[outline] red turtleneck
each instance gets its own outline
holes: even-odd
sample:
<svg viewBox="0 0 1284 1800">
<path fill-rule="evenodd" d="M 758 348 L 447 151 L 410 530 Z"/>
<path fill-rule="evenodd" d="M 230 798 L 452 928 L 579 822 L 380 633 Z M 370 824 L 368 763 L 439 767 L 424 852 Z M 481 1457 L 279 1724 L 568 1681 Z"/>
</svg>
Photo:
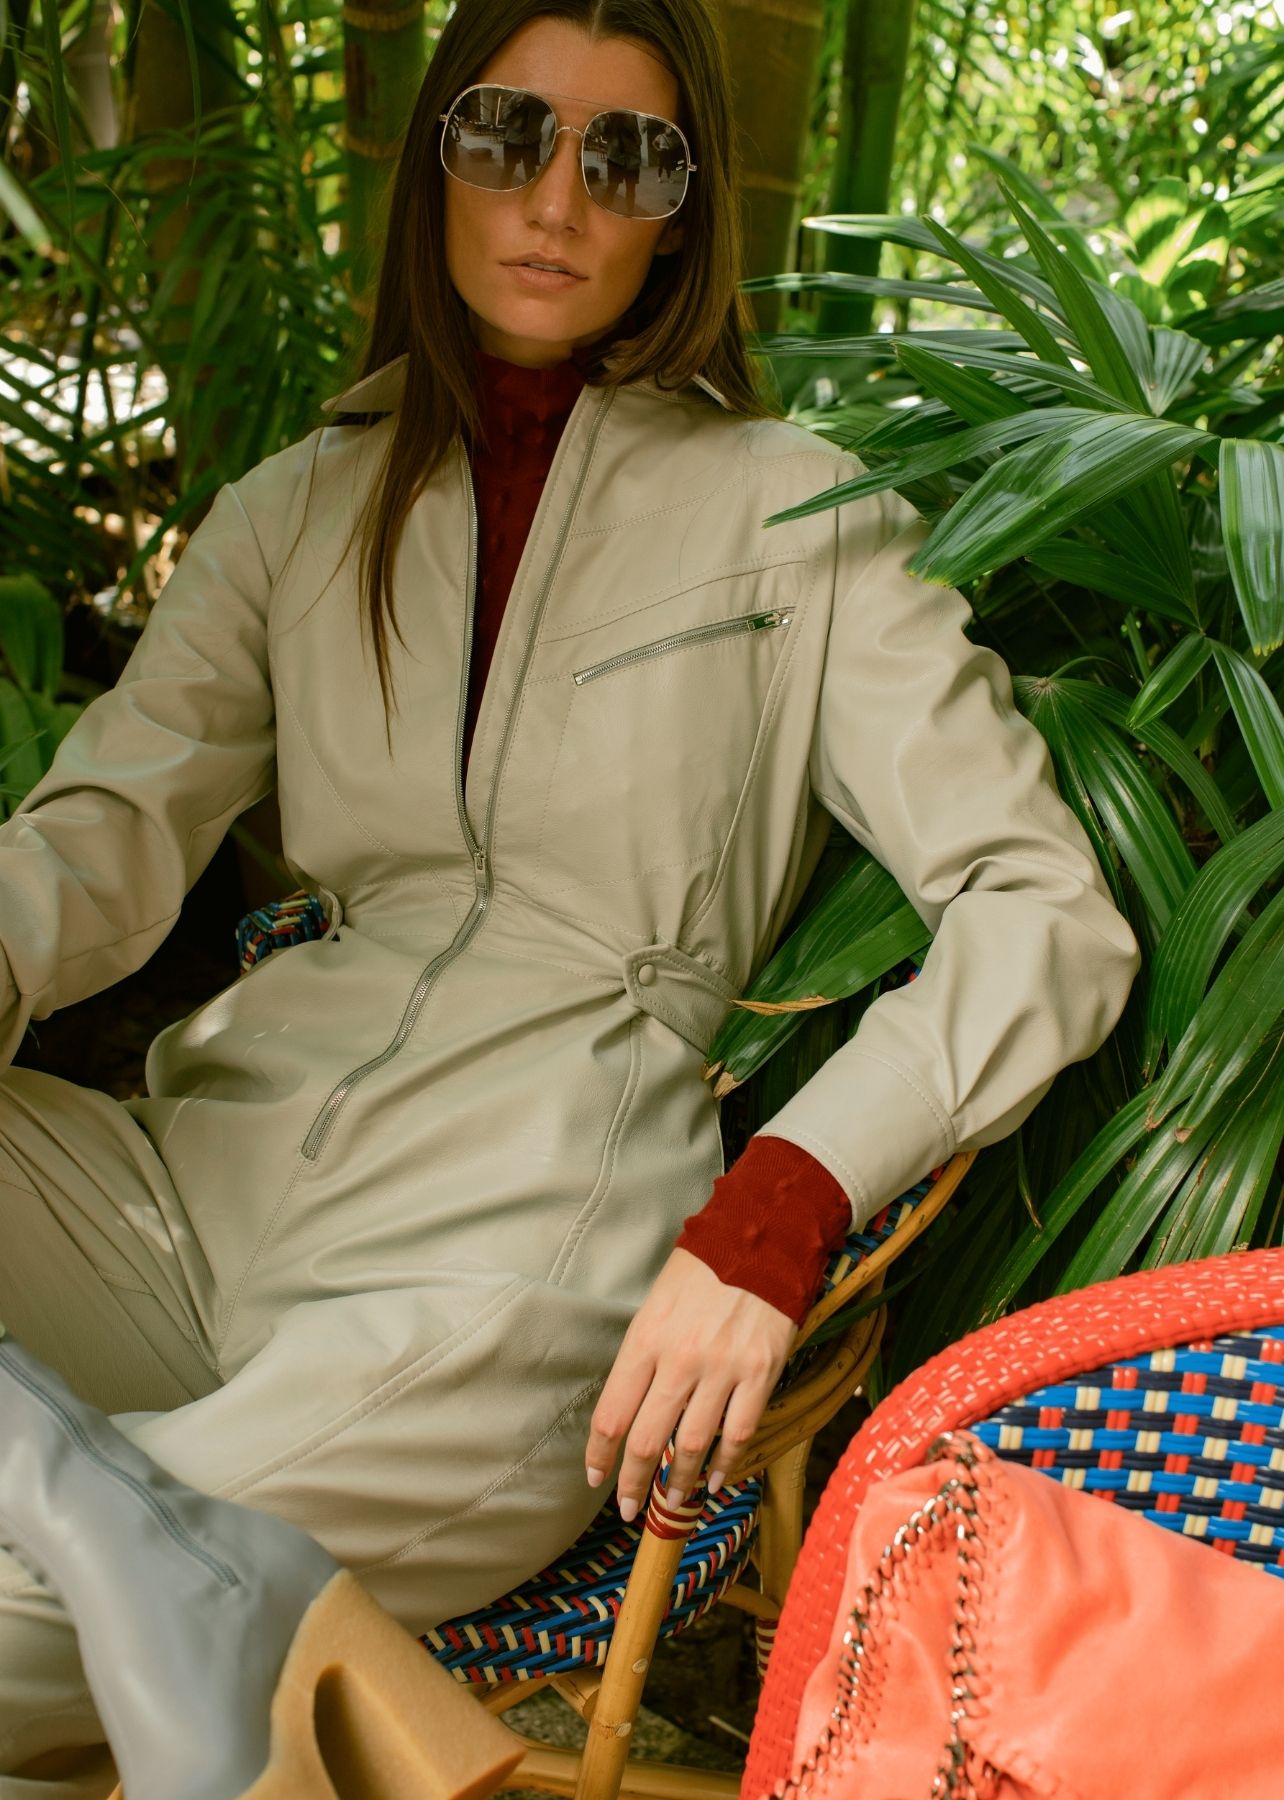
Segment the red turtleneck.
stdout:
<svg viewBox="0 0 1284 1800">
<path fill-rule="evenodd" d="M 471 460 L 479 523 L 478 568 L 464 751 L 465 769 L 481 697 L 512 583 L 561 432 L 581 390 L 595 345 L 573 352 L 571 358 L 548 368 L 526 368 L 475 349 L 478 397 L 485 441 L 473 447 Z M 800 1323 L 814 1298 L 827 1257 L 842 1244 L 850 1225 L 850 1204 L 835 1178 L 809 1154 L 785 1140 L 758 1133 L 732 1168 L 716 1181 L 709 1203 L 686 1221 L 675 1243 L 702 1259 L 724 1283 L 750 1290 Z"/>
</svg>

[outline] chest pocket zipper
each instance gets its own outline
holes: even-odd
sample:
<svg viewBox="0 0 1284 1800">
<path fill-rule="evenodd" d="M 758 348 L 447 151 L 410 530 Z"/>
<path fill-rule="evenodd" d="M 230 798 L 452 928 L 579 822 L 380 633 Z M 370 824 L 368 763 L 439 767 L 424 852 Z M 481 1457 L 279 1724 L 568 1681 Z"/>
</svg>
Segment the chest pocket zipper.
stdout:
<svg viewBox="0 0 1284 1800">
<path fill-rule="evenodd" d="M 694 627 L 615 655 L 572 673 L 572 680 L 579 685 L 637 661 L 660 655 L 692 643 L 705 642 L 731 635 L 787 627 L 793 616 L 793 608 L 779 608 L 739 616 Z"/>
</svg>

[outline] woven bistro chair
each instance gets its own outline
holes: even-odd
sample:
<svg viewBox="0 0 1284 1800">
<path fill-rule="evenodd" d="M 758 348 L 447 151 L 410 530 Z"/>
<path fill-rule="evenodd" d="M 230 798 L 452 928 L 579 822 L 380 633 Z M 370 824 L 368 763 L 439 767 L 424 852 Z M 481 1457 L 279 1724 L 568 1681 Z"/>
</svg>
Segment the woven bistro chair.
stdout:
<svg viewBox="0 0 1284 1800">
<path fill-rule="evenodd" d="M 859 1389 L 881 1341 L 886 1312 L 875 1300 L 891 1264 L 942 1211 L 974 1158 L 961 1154 L 889 1204 L 830 1259 L 815 1303 L 796 1333 L 781 1379 L 744 1456 L 715 1496 L 698 1483 L 676 1509 L 664 1497 L 675 1445 L 667 1444 L 644 1508 L 632 1523 L 622 1520 L 614 1495 L 565 1555 L 512 1592 L 471 1614 L 443 1622 L 423 1635 L 423 1644 L 458 1680 L 474 1685 L 485 1710 L 500 1714 L 544 1686 L 553 1689 L 587 1724 L 584 1750 L 560 1749 L 525 1736 L 526 1754 L 505 1785 L 594 1800 L 730 1800 L 740 1792 L 740 1776 L 629 1758 L 630 1740 L 657 1641 L 681 1631 L 721 1602 L 753 1616 L 760 1677 L 765 1667 L 802 1541 L 805 1472 L 813 1437 Z M 301 892 L 247 914 L 236 931 L 242 974 L 277 948 L 326 935 L 325 911 L 313 897 Z"/>
<path fill-rule="evenodd" d="M 1267 1249 L 1129 1275 L 1032 1306 L 973 1333 L 926 1363 L 887 1396 L 851 1441 L 813 1515 L 778 1630 L 755 1722 L 741 1791 L 747 1800 L 767 1800 L 787 1778 L 804 1684 L 820 1660 L 833 1628 L 855 1514 L 876 1481 L 922 1462 L 931 1443 L 946 1429 L 968 1429 L 996 1452 L 1279 1576 L 1284 1576 L 1284 1249 Z"/>
</svg>

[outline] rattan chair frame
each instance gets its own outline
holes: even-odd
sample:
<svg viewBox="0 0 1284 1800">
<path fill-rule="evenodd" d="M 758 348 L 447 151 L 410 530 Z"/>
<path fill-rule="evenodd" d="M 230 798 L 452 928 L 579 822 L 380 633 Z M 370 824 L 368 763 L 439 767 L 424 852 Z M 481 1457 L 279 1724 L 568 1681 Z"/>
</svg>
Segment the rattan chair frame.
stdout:
<svg viewBox="0 0 1284 1800">
<path fill-rule="evenodd" d="M 666 1506 L 661 1474 L 657 1473 L 648 1499 L 646 1521 L 603 1668 L 500 1685 L 478 1699 L 487 1712 L 503 1713 L 542 1686 L 550 1686 L 584 1719 L 589 1733 L 583 1751 L 556 1748 L 521 1734 L 527 1754 L 503 1785 L 582 1800 L 737 1800 L 740 1775 L 630 1758 L 632 1735 L 679 1561 L 700 1509 L 702 1490 L 696 1488 L 677 1511 Z M 786 1372 L 729 1482 L 761 1473 L 765 1479 L 753 1560 L 761 1583 L 756 1589 L 738 1580 L 718 1599 L 755 1617 L 761 1670 L 802 1544 L 805 1473 L 814 1436 L 860 1388 L 879 1347 L 886 1318 L 882 1306 L 858 1316 L 792 1376 Z M 976 1154 L 958 1153 L 943 1170 L 926 1195 L 879 1249 L 861 1260 L 807 1315 L 791 1343 L 791 1358 L 840 1310 L 880 1292 L 888 1269 L 949 1202 Z"/>
</svg>

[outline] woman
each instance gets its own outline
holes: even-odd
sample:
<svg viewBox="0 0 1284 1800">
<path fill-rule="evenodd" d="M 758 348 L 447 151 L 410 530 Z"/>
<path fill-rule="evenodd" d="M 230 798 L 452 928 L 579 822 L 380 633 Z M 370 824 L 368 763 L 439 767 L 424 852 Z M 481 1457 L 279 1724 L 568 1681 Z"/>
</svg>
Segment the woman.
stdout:
<svg viewBox="0 0 1284 1800">
<path fill-rule="evenodd" d="M 19 1069 L 0 1082 L 0 1319 L 180 1480 L 304 1526 L 412 1631 L 486 1602 L 560 1553 L 602 1505 L 605 1474 L 636 1505 L 670 1429 L 680 1428 L 671 1486 L 689 1489 L 712 1442 L 721 1469 L 759 1417 L 829 1243 L 952 1152 L 1012 1130 L 1063 1065 L 1098 1046 L 1123 1008 L 1137 953 L 996 658 L 966 641 L 967 605 L 904 574 L 923 531 L 899 502 L 856 503 L 763 531 L 762 519 L 856 473 L 858 464 L 762 405 L 743 348 L 728 79 L 708 0 L 462 0 L 436 47 L 400 160 L 365 377 L 327 406 L 334 419 L 221 490 L 164 592 L 119 685 L 89 708 L 0 842 L 6 1056 L 31 1019 L 112 982 L 147 959 L 233 818 L 276 784 L 290 868 L 330 909 L 329 937 L 278 953 L 152 1044 L 146 1097 L 125 1104 Z M 722 1181 L 717 1112 L 700 1067 L 716 1027 L 773 947 L 837 817 L 889 865 L 937 934 L 919 982 L 885 997 Z M 97 1738 L 65 1613 L 0 1555 L 0 1775 Z M 547 102 L 534 179 L 503 148 L 504 88 Z M 643 114 L 636 183 L 608 170 L 600 113 Z M 671 130 L 690 145 L 685 167 L 649 161 L 648 146 Z M 95 1786 L 30 1778 L 12 1792 L 89 1795 Z"/>
</svg>

